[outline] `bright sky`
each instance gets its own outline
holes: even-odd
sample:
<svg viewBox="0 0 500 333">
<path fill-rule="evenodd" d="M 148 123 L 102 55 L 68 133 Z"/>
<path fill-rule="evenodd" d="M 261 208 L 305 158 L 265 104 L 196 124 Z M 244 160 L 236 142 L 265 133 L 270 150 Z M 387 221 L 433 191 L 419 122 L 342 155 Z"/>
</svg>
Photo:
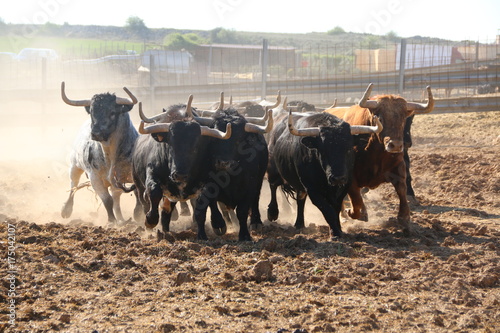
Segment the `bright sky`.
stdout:
<svg viewBox="0 0 500 333">
<path fill-rule="evenodd" d="M 139 16 L 149 28 L 167 28 L 209 30 L 218 27 L 240 31 L 305 33 L 310 32 L 325 32 L 337 26 L 341 27 L 346 31 L 377 34 L 385 34 L 391 31 L 402 37 L 410 37 L 415 35 L 437 37 L 454 40 L 493 40 L 500 31 L 500 1 L 496 0 L 453 1 L 447 0 L 345 0 L 341 1 L 327 0 L 287 1 L 257 0 L 179 0 L 173 1 L 163 0 L 114 1 L 92 0 L 22 0 L 12 1 L 2 0 L 0 7 L 0 17 L 7 23 L 43 24 L 47 21 L 58 24 L 108 25 L 123 26 L 129 16 Z"/>
</svg>

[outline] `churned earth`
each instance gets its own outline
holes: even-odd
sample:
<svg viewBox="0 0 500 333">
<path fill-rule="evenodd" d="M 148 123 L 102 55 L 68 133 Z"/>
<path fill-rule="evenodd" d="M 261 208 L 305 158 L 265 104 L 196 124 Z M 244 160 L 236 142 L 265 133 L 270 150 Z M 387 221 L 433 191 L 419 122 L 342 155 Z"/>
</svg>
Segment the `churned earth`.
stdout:
<svg viewBox="0 0 500 333">
<path fill-rule="evenodd" d="M 365 194 L 371 222 L 345 221 L 342 226 L 347 235 L 340 241 L 331 241 L 328 236 L 328 227 L 315 207 L 307 206 L 306 229 L 300 234 L 293 229 L 294 212 L 282 215 L 277 223 L 265 222 L 263 229 L 252 233 L 255 242 L 237 242 L 237 235 L 232 228 L 221 238 L 209 232 L 209 241 L 197 241 L 195 230 L 190 228 L 189 217 L 181 217 L 165 240 L 157 241 L 156 231 L 147 231 L 141 223 L 130 222 L 117 228 L 107 228 L 103 222 L 104 210 L 89 189 L 83 190 L 75 198 L 75 211 L 70 221 L 60 218 L 59 211 L 68 191 L 64 171 L 49 160 L 21 163 L 4 160 L 0 163 L 0 218 L 0 244 L 2 280 L 0 287 L 0 332 L 344 332 L 500 332 L 500 112 L 471 113 L 423 114 L 415 118 L 413 129 L 414 144 L 410 151 L 415 190 L 421 205 L 412 207 L 413 235 L 405 238 L 394 222 L 397 209 L 397 198 L 391 186 L 386 184 Z M 8 266 L 9 236 L 15 236 L 15 267 Z M 12 269 L 16 284 L 15 297 L 9 296 L 10 284 L 8 271 Z M 9 304 L 15 300 L 15 325 L 9 325 Z M 131 197 L 124 197 L 124 211 L 129 217 L 133 208 Z M 264 186 L 261 205 L 263 217 L 268 203 L 268 189 Z"/>
</svg>

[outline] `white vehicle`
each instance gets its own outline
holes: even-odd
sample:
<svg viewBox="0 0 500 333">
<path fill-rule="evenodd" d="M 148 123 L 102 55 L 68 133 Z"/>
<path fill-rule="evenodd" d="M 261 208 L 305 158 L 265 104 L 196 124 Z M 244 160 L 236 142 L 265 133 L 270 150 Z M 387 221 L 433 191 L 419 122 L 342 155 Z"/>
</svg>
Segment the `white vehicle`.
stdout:
<svg viewBox="0 0 500 333">
<path fill-rule="evenodd" d="M 59 59 L 59 57 L 56 51 L 52 49 L 36 48 L 25 48 L 21 50 L 17 56 L 17 60 L 22 61 L 33 61 L 41 59 L 46 59 L 50 61 Z"/>
</svg>

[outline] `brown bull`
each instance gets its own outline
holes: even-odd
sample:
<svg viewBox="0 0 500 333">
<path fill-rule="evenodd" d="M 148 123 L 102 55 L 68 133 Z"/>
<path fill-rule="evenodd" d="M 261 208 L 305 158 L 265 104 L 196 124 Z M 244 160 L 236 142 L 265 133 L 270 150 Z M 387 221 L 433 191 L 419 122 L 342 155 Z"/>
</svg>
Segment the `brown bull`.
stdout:
<svg viewBox="0 0 500 333">
<path fill-rule="evenodd" d="M 430 86 L 427 87 L 428 97 L 428 102 L 424 104 L 408 102 L 403 98 L 395 95 L 381 95 L 368 99 L 374 84 L 370 84 L 358 105 L 345 108 L 331 108 L 324 111 L 335 115 L 352 125 L 368 125 L 373 126 L 373 115 L 378 116 L 383 126 L 382 132 L 378 134 L 373 134 L 365 141 L 361 140 L 355 148 L 356 153 L 353 180 L 348 193 L 351 200 L 352 208 L 348 213 L 351 218 L 368 221 L 367 211 L 361 195 L 361 189 L 365 187 L 373 189 L 386 182 L 392 183 L 400 200 L 398 216 L 398 220 L 405 234 L 410 234 L 410 211 L 406 195 L 407 191 L 405 163 L 403 157 L 403 130 L 406 118 L 410 115 L 431 112 L 434 106 L 434 102 Z"/>
</svg>

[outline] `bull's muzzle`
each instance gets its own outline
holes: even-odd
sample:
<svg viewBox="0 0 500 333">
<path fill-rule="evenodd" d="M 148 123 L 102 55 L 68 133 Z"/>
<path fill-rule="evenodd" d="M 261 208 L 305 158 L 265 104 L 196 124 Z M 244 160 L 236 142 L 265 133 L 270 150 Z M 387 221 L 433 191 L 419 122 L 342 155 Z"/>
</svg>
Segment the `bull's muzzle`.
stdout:
<svg viewBox="0 0 500 333">
<path fill-rule="evenodd" d="M 399 153 L 403 152 L 403 148 L 404 144 L 402 140 L 388 140 L 385 144 L 385 150 L 390 153 Z"/>
</svg>

